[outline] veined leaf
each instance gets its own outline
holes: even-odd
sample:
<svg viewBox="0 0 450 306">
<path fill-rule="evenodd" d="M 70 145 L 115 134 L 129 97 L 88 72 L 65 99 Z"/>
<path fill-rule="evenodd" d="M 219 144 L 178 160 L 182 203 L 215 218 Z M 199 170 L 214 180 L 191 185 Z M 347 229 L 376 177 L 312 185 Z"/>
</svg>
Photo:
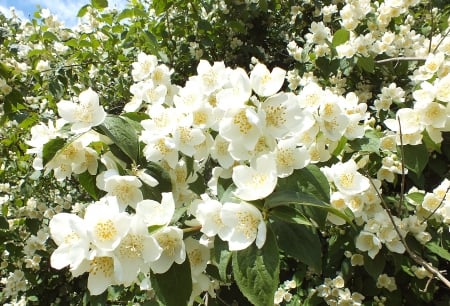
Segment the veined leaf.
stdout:
<svg viewBox="0 0 450 306">
<path fill-rule="evenodd" d="M 229 251 L 227 242 L 222 241 L 220 238 L 216 237 L 214 240 L 214 252 L 215 260 L 218 266 L 218 269 L 219 275 L 222 281 L 226 282 L 228 281 L 227 272 L 227 268 L 231 259 L 232 253 L 233 252 Z"/>
<path fill-rule="evenodd" d="M 189 260 L 187 259 L 181 264 L 174 263 L 168 271 L 162 274 L 151 274 L 151 283 L 159 300 L 166 306 L 176 306 L 187 305 L 192 291 L 192 280 Z"/>
<path fill-rule="evenodd" d="M 265 243 L 261 249 L 258 249 L 254 243 L 246 249 L 233 253 L 232 260 L 232 264 L 234 277 L 239 288 L 244 295 L 253 305 L 268 306 L 273 306 L 274 300 L 274 295 L 279 283 L 280 261 L 278 248 L 275 236 L 268 225 L 267 231 L 267 235 Z"/>
<path fill-rule="evenodd" d="M 114 142 L 130 159 L 134 161 L 138 161 L 140 156 L 140 146 L 138 136 L 138 131 L 134 125 L 135 124 L 130 123 L 131 119 L 112 115 L 108 115 L 103 123 L 99 126 L 100 130 Z"/>
<path fill-rule="evenodd" d="M 285 252 L 285 254 L 297 259 L 302 262 L 313 268 L 315 272 L 321 273 L 322 267 L 322 246 L 316 229 L 302 224 L 294 224 L 275 220 L 271 225 L 276 236 L 279 248 Z"/>
<path fill-rule="evenodd" d="M 81 185 L 89 194 L 94 200 L 98 200 L 100 197 L 101 191 L 97 188 L 96 183 L 96 177 L 95 175 L 91 175 L 88 171 L 85 171 L 85 172 L 78 175 L 78 180 Z"/>
<path fill-rule="evenodd" d="M 311 195 L 299 192 L 289 191 L 279 191 L 271 194 L 266 200 L 264 206 L 269 209 L 274 208 L 278 206 L 294 204 L 295 205 L 300 205 L 309 207 L 313 207 L 322 209 L 327 212 L 334 214 L 339 217 L 343 219 L 350 224 L 352 224 L 351 218 L 343 212 L 335 208 Z"/>
</svg>

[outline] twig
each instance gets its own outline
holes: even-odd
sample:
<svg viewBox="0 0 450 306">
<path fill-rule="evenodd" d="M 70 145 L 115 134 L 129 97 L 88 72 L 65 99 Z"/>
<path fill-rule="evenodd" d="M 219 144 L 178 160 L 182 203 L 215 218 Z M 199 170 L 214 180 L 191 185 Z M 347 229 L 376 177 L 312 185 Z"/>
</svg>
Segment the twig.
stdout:
<svg viewBox="0 0 450 306">
<path fill-rule="evenodd" d="M 394 61 L 426 61 L 426 57 L 393 57 L 395 58 L 389 58 L 375 61 L 377 62 L 375 63 L 384 63 Z"/>
<path fill-rule="evenodd" d="M 398 119 L 400 137 L 400 141 L 401 161 L 401 177 L 402 177 L 400 194 L 399 207 L 400 213 L 402 209 L 403 208 L 405 187 L 406 182 L 406 178 L 404 164 L 404 148 L 402 135 L 402 129 L 400 120 L 400 116 Z"/>
<path fill-rule="evenodd" d="M 422 224 L 430 219 L 442 205 L 444 202 L 446 198 L 447 193 L 450 191 L 450 186 L 449 186 L 446 191 L 442 199 L 437 207 L 432 211 L 428 217 L 424 219 L 421 223 Z"/>
</svg>

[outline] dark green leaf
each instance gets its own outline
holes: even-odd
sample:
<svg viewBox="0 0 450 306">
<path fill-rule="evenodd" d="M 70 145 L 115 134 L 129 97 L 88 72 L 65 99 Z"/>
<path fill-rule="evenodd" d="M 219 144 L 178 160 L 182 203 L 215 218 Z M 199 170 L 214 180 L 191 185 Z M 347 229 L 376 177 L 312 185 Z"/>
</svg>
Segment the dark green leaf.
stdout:
<svg viewBox="0 0 450 306">
<path fill-rule="evenodd" d="M 128 117 L 127 119 L 112 115 L 108 115 L 103 123 L 99 127 L 103 133 L 111 139 L 131 160 L 135 161 L 139 161 L 140 151 L 140 146 L 138 136 L 138 132 L 133 124 L 130 123 Z"/>
<path fill-rule="evenodd" d="M 316 229 L 306 225 L 288 223 L 277 220 L 275 220 L 271 225 L 276 236 L 279 248 L 285 252 L 285 254 L 295 258 L 313 268 L 315 272 L 320 273 L 322 269 L 322 248 L 319 236 Z"/>
<path fill-rule="evenodd" d="M 334 33 L 332 41 L 332 45 L 335 47 L 344 43 L 348 41 L 350 37 L 350 32 L 344 29 L 340 29 Z"/>
<path fill-rule="evenodd" d="M 265 243 L 261 249 L 258 249 L 254 243 L 246 249 L 233 253 L 232 260 L 232 264 L 234 277 L 239 288 L 244 295 L 253 305 L 264 306 L 273 306 L 274 300 L 274 294 L 277 289 L 279 282 L 280 263 L 278 247 L 275 236 L 268 225 L 267 231 L 267 235 Z"/>
<path fill-rule="evenodd" d="M 308 165 L 308 166 L 299 170 L 295 170 L 293 174 L 288 177 L 279 180 L 275 191 L 300 191 L 306 194 L 310 194 L 323 201 L 327 203 L 330 201 L 330 189 L 328 181 L 324 174 L 321 172 L 320 168 L 314 165 Z"/>
<path fill-rule="evenodd" d="M 276 206 L 290 205 L 290 204 L 303 206 L 311 208 L 315 208 L 315 210 L 307 211 L 310 215 L 304 214 L 313 219 L 318 223 L 324 223 L 323 216 L 318 212 L 322 211 L 326 213 L 328 212 L 334 214 L 343 219 L 347 222 L 351 224 L 352 219 L 343 212 L 335 208 L 311 195 L 299 192 L 285 191 L 279 191 L 271 194 L 266 200 L 264 206 L 269 209 L 275 208 Z"/>
<path fill-rule="evenodd" d="M 371 277 L 375 280 L 377 280 L 379 275 L 383 272 L 386 263 L 386 259 L 381 252 L 376 255 L 374 259 L 373 259 L 367 255 L 367 253 L 364 254 L 364 267 L 365 269 Z"/>
<path fill-rule="evenodd" d="M 270 215 L 278 218 L 284 221 L 297 224 L 302 224 L 312 226 L 312 224 L 310 220 L 300 211 L 294 207 L 288 206 L 283 206 L 285 205 L 281 206 L 277 206 L 270 210 Z"/>
<path fill-rule="evenodd" d="M 66 140 L 61 138 L 55 138 L 46 143 L 43 147 L 43 164 L 44 166 L 53 159 L 53 158 L 59 150 L 63 148 L 66 143 Z"/>
<path fill-rule="evenodd" d="M 403 148 L 404 156 L 403 161 L 406 168 L 407 168 L 419 176 L 420 176 L 423 170 L 426 166 L 429 158 L 429 153 L 424 143 L 417 145 L 404 145 Z M 401 152 L 400 148 L 398 151 Z"/>
<path fill-rule="evenodd" d="M 7 220 L 4 216 L 0 216 L 0 229 L 3 230 L 8 230 L 9 228 L 9 224 Z"/>
<path fill-rule="evenodd" d="M 186 259 L 182 264 L 178 264 L 174 263 L 168 271 L 162 274 L 151 274 L 151 283 L 159 300 L 166 306 L 184 306 L 188 303 L 192 290 L 192 281 L 189 260 Z"/>
<path fill-rule="evenodd" d="M 87 170 L 83 173 L 78 175 L 78 180 L 80 184 L 89 194 L 94 200 L 98 200 L 100 197 L 101 191 L 97 188 L 96 183 L 96 177 L 95 175 L 91 175 Z"/>
</svg>

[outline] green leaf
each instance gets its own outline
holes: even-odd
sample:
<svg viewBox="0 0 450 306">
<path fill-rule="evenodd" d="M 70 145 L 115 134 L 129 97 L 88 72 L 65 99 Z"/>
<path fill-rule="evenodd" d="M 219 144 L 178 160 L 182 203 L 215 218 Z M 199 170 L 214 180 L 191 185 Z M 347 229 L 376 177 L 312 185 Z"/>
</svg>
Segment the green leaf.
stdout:
<svg viewBox="0 0 450 306">
<path fill-rule="evenodd" d="M 333 34 L 332 45 L 335 47 L 344 43 L 348 41 L 350 37 L 350 32 L 344 29 L 338 29 L 340 30 L 336 31 L 334 35 Z"/>
<path fill-rule="evenodd" d="M 320 170 L 320 168 L 314 165 L 308 165 L 307 167 L 294 171 L 293 174 L 288 177 L 278 180 L 276 191 L 298 191 L 315 196 L 316 198 L 328 203 L 330 200 L 330 187 L 327 179 L 324 174 Z"/>
<path fill-rule="evenodd" d="M 79 9 L 79 10 L 76 17 L 79 17 L 80 18 L 84 16 L 88 11 L 89 5 L 87 4 L 85 5 Z"/>
<path fill-rule="evenodd" d="M 359 57 L 357 61 L 357 66 L 359 67 L 363 70 L 370 73 L 373 73 L 374 71 L 375 66 L 375 62 L 373 58 L 371 57 Z"/>
<path fill-rule="evenodd" d="M 126 119 L 118 116 L 112 115 L 108 115 L 103 123 L 99 127 L 103 133 L 111 139 L 132 161 L 138 161 L 140 156 L 140 145 L 138 137 L 138 132 L 133 124 L 127 121 L 131 119 Z"/>
<path fill-rule="evenodd" d="M 261 249 L 258 249 L 254 243 L 246 249 L 239 251 L 233 253 L 232 260 L 232 264 L 234 277 L 239 288 L 244 295 L 253 305 L 264 306 L 273 306 L 274 300 L 274 294 L 277 289 L 279 281 L 280 263 L 278 247 L 274 234 L 268 225 L 267 231 L 267 235 L 265 243 Z"/>
<path fill-rule="evenodd" d="M 299 210 L 294 207 L 288 206 L 278 206 L 270 210 L 270 215 L 278 218 L 284 221 L 297 224 L 302 224 L 311 226 L 313 225 L 309 219 Z"/>
<path fill-rule="evenodd" d="M 93 7 L 97 9 L 103 9 L 108 7 L 108 1 L 106 0 L 92 0 L 92 2 L 91 2 Z"/>
<path fill-rule="evenodd" d="M 374 259 L 373 259 L 367 255 L 367 253 L 364 254 L 364 267 L 365 269 L 371 277 L 375 280 L 377 280 L 378 276 L 382 274 L 383 271 L 386 263 L 386 259 L 381 252 L 377 254 Z"/>
<path fill-rule="evenodd" d="M 320 273 L 322 269 L 322 248 L 319 236 L 316 229 L 311 227 L 300 224 L 293 224 L 275 220 L 271 225 L 276 236 L 280 250 L 283 250 L 287 256 L 288 255 L 304 263 L 313 268 L 315 272 Z"/>
<path fill-rule="evenodd" d="M 268 197 L 266 199 L 264 206 L 269 209 L 274 208 L 278 206 L 294 204 L 313 208 L 317 209 L 313 211 L 308 211 L 312 219 L 318 223 L 323 223 L 322 216 L 317 211 L 322 211 L 334 214 L 343 219 L 347 222 L 351 224 L 352 220 L 348 215 L 311 195 L 299 192 L 287 191 L 282 191 L 278 192 L 274 192 Z"/>
<path fill-rule="evenodd" d="M 44 166 L 53 159 L 53 158 L 59 150 L 63 148 L 66 143 L 66 140 L 61 138 L 55 138 L 46 143 L 43 147 L 43 164 Z"/>
<path fill-rule="evenodd" d="M 227 270 L 229 263 L 231 259 L 232 253 L 228 248 L 228 243 L 221 240 L 220 238 L 216 237 L 214 240 L 214 252 L 215 260 L 217 264 L 219 273 L 219 275 L 222 281 L 226 282 L 228 281 Z"/>
<path fill-rule="evenodd" d="M 192 280 L 189 260 L 186 259 L 182 264 L 178 264 L 174 263 L 168 271 L 162 274 L 151 274 L 151 283 L 159 300 L 166 306 L 182 306 L 187 305 L 192 291 Z"/>
<path fill-rule="evenodd" d="M 8 230 L 9 228 L 9 224 L 7 220 L 4 216 L 0 216 L 0 229 L 3 230 Z"/>
<path fill-rule="evenodd" d="M 363 138 L 360 138 L 349 141 L 350 148 L 355 151 L 368 152 L 379 154 L 380 144 L 380 138 L 381 136 L 379 132 L 374 130 L 367 130 Z"/>
<path fill-rule="evenodd" d="M 80 184 L 89 194 L 94 200 L 98 200 L 100 197 L 101 191 L 97 188 L 96 183 L 96 177 L 95 175 L 91 175 L 87 170 L 83 173 L 78 175 L 78 180 Z"/>
<path fill-rule="evenodd" d="M 425 244 L 425 245 L 429 251 L 448 261 L 450 261 L 450 252 L 438 245 L 436 242 L 432 241 Z"/>
<path fill-rule="evenodd" d="M 403 160 L 405 167 L 419 176 L 420 176 L 427 164 L 429 159 L 429 153 L 424 143 L 417 145 L 404 145 L 403 148 L 404 156 Z M 402 150 L 400 149 L 397 151 L 402 152 Z"/>
<path fill-rule="evenodd" d="M 424 199 L 425 194 L 420 192 L 414 192 L 412 193 L 408 193 L 406 196 L 405 194 L 406 198 L 407 198 L 411 200 L 417 204 L 417 205 L 422 203 Z"/>
<path fill-rule="evenodd" d="M 148 226 L 147 229 L 149 234 L 151 234 L 166 226 L 165 224 L 163 225 L 156 225 Z"/>
</svg>

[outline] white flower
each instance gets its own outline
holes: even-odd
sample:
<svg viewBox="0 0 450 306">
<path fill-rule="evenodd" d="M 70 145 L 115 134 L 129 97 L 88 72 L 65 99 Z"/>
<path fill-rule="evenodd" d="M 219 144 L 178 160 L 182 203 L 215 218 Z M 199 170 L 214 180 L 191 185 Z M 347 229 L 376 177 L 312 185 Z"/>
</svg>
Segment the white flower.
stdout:
<svg viewBox="0 0 450 306">
<path fill-rule="evenodd" d="M 202 227 L 200 231 L 209 237 L 213 237 L 218 234 L 221 239 L 224 240 L 226 231 L 224 223 L 222 221 L 220 216 L 222 208 L 222 205 L 219 201 L 212 199 L 206 194 L 201 194 L 201 200 L 197 200 L 193 202 L 193 213 L 198 221 Z"/>
<path fill-rule="evenodd" d="M 208 262 L 210 258 L 210 250 L 205 246 L 199 243 L 199 241 L 192 238 L 193 237 L 189 237 L 184 241 L 187 255 L 190 262 L 191 268 L 191 273 L 193 277 L 199 275 L 205 271 Z"/>
<path fill-rule="evenodd" d="M 200 60 L 200 61 L 197 67 L 198 78 L 204 93 L 208 94 L 221 88 L 226 80 L 226 70 L 225 66 L 223 62 L 214 62 L 213 66 L 210 65 L 208 61 L 204 60 Z"/>
<path fill-rule="evenodd" d="M 250 77 L 250 81 L 252 88 L 256 94 L 262 97 L 267 97 L 273 95 L 278 92 L 281 88 L 284 82 L 286 71 L 276 66 L 271 73 L 264 64 L 259 63 L 254 66 L 251 72 Z"/>
<path fill-rule="evenodd" d="M 271 194 L 275 188 L 277 181 L 277 170 L 275 161 L 272 155 L 265 155 L 259 156 L 251 166 L 240 165 L 233 168 L 232 180 L 237 187 L 235 194 L 238 197 L 246 201 L 250 201 L 264 198 Z"/>
<path fill-rule="evenodd" d="M 263 121 L 261 114 L 257 114 L 253 108 L 245 106 L 246 107 L 229 109 L 219 123 L 219 134 L 228 141 L 242 147 L 247 150 L 253 150 L 262 133 Z"/>
<path fill-rule="evenodd" d="M 178 264 L 183 263 L 186 257 L 185 245 L 183 241 L 183 232 L 180 228 L 173 226 L 168 226 L 154 233 L 154 237 L 157 241 L 159 245 L 163 250 L 161 256 L 157 260 L 150 263 L 150 267 L 154 273 L 164 273 L 169 270 L 169 269 L 174 262 Z"/>
<path fill-rule="evenodd" d="M 116 198 L 119 205 L 122 211 L 128 206 L 135 208 L 137 203 L 143 200 L 143 196 L 140 187 L 142 186 L 142 182 L 135 176 L 127 175 L 123 176 L 119 175 L 111 175 L 105 179 L 105 184 L 103 189 L 107 192 L 107 196 L 111 196 Z"/>
<path fill-rule="evenodd" d="M 125 237 L 122 238 L 121 242 L 115 250 L 114 252 L 116 260 L 115 263 L 115 267 L 117 280 L 126 286 L 128 286 L 136 280 L 139 272 L 147 273 L 149 267 L 149 263 L 158 259 L 161 255 L 162 249 L 158 244 L 155 238 L 149 234 L 147 227 L 137 213 L 130 219 L 130 229 Z"/>
<path fill-rule="evenodd" d="M 354 160 L 350 159 L 350 160 L 344 163 L 338 162 L 340 163 L 335 164 L 330 168 L 331 172 L 331 176 L 332 180 L 339 191 L 346 195 L 356 195 L 360 193 L 369 189 L 370 185 L 370 181 L 365 177 L 357 171 L 357 166 Z"/>
<path fill-rule="evenodd" d="M 377 236 L 369 232 L 365 231 L 361 231 L 356 240 L 355 244 L 356 248 L 364 252 L 367 251 L 369 256 L 373 259 L 378 253 L 382 246 L 382 245 L 381 241 L 377 238 Z"/>
<path fill-rule="evenodd" d="M 58 213 L 50 221 L 49 225 L 50 233 L 52 238 L 59 247 L 52 253 L 50 260 L 51 260 L 51 266 L 56 269 L 61 269 L 69 264 L 71 269 L 76 269 L 84 260 L 88 258 L 89 248 L 90 241 L 88 237 L 84 220 L 77 216 L 77 215 L 65 213 Z"/>
<path fill-rule="evenodd" d="M 112 203 L 108 203 L 106 197 L 102 200 L 90 205 L 86 208 L 84 220 L 87 232 L 94 246 L 98 249 L 104 251 L 113 251 L 119 244 L 121 240 L 128 232 L 130 225 L 130 216 L 124 212 L 119 212 L 119 206 Z"/>
<path fill-rule="evenodd" d="M 87 264 L 87 270 L 89 274 L 87 286 L 91 295 L 98 295 L 104 292 L 108 287 L 117 283 L 115 273 L 114 258 L 106 254 L 96 254 L 94 253 L 91 259 Z"/>
<path fill-rule="evenodd" d="M 136 204 L 136 215 L 143 220 L 143 222 L 146 226 L 161 225 L 166 225 L 170 222 L 175 211 L 175 205 L 172 193 L 162 193 L 162 197 L 161 204 L 153 200 L 144 200 Z"/>
<path fill-rule="evenodd" d="M 107 116 L 102 106 L 99 105 L 99 95 L 90 88 L 82 92 L 81 92 L 77 103 L 65 100 L 60 101 L 57 105 L 59 115 L 68 122 L 73 123 L 71 131 L 75 133 L 82 133 L 88 131 L 91 127 L 101 125 Z"/>
<path fill-rule="evenodd" d="M 220 109 L 225 110 L 232 108 L 239 108 L 244 106 L 244 105 L 249 99 L 251 95 L 252 91 L 250 80 L 246 72 L 241 68 L 237 68 L 229 71 L 229 76 L 228 76 L 231 87 L 227 87 L 219 91 L 216 96 L 217 101 L 217 105 Z"/>
<path fill-rule="evenodd" d="M 256 240 L 256 246 L 261 249 L 264 244 L 266 239 L 266 226 L 261 213 L 255 206 L 245 202 L 237 203 L 225 202 L 221 211 L 221 218 L 226 227 L 226 232 L 224 240 L 228 242 L 230 251 L 242 250 L 248 247 Z"/>
<path fill-rule="evenodd" d="M 277 147 L 275 151 L 274 156 L 276 162 L 277 172 L 279 178 L 286 177 L 292 174 L 294 169 L 300 169 L 306 166 L 309 162 L 309 154 L 305 147 L 297 147 L 297 142 L 296 138 L 289 138 L 278 141 Z"/>
<path fill-rule="evenodd" d="M 158 63 L 157 57 L 153 55 L 148 55 L 143 52 L 142 52 L 138 54 L 138 61 L 133 63 L 132 64 L 133 69 L 132 70 L 132 76 L 134 81 L 141 81 L 146 79 L 149 78 L 154 71 Z"/>
</svg>

